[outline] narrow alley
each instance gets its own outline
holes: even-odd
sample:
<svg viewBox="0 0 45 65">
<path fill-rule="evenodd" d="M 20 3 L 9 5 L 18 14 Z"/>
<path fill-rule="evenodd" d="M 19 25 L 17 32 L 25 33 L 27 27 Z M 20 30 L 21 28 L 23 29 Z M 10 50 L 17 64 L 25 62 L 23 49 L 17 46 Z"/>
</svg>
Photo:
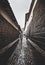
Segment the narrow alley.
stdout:
<svg viewBox="0 0 45 65">
<path fill-rule="evenodd" d="M 25 36 L 23 36 L 22 41 L 20 37 L 19 40 L 18 44 L 16 48 L 9 59 L 7 63 L 7 65 L 41 65 L 45 63 L 45 59 L 41 57 L 41 54 L 34 48 L 33 47 L 28 40 L 28 38 L 27 40 Z M 39 50 L 40 50 L 40 49 L 39 48 Z M 33 55 L 33 53 L 34 53 L 34 54 Z"/>
<path fill-rule="evenodd" d="M 45 65 L 45 0 L 31 0 L 27 1 L 29 0 L 25 1 L 27 0 L 0 0 L 0 65 Z M 27 6 L 28 5 L 28 2 L 30 5 L 29 8 L 29 10 Z M 13 6 L 15 8 L 12 8 L 12 4 Z M 24 16 L 25 19 L 23 19 Z M 31 2 L 30 3 L 29 2 L 30 1 Z M 28 10 L 27 12 L 27 8 Z M 25 9 L 25 13 L 24 11 Z M 16 15 L 17 13 L 17 17 Z M 20 21 L 20 25 L 19 23 Z M 24 26 L 23 24 L 24 22 Z"/>
<path fill-rule="evenodd" d="M 11 56 L 8 61 L 8 65 L 11 65 L 9 64 L 14 65 L 30 65 L 31 64 L 32 65 L 33 63 L 32 50 L 30 45 L 29 44 L 28 40 L 26 40 L 26 37 L 23 37 L 22 42 L 20 38 L 19 37 L 19 41 L 18 44 L 16 48 Z M 28 53 L 28 54 L 27 55 L 27 53 Z"/>
</svg>

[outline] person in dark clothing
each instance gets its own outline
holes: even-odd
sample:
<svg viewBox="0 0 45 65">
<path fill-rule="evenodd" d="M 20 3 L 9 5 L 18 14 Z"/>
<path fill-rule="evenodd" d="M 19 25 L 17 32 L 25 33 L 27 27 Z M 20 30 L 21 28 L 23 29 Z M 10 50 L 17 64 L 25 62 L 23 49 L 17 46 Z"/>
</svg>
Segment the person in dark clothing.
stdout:
<svg viewBox="0 0 45 65">
<path fill-rule="evenodd" d="M 19 36 L 19 37 L 21 40 L 22 42 L 23 36 L 22 32 Z"/>
</svg>

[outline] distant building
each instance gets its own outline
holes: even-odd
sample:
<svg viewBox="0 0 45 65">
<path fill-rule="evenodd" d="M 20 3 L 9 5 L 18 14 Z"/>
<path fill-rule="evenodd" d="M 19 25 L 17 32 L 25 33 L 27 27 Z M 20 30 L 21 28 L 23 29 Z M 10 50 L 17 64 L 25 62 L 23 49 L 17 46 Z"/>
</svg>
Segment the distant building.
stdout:
<svg viewBox="0 0 45 65">
<path fill-rule="evenodd" d="M 28 21 L 32 10 L 35 0 L 32 0 L 31 7 L 30 5 L 29 12 L 28 11 L 25 15 L 25 24 L 24 28 L 25 30 L 26 24 Z"/>
</svg>

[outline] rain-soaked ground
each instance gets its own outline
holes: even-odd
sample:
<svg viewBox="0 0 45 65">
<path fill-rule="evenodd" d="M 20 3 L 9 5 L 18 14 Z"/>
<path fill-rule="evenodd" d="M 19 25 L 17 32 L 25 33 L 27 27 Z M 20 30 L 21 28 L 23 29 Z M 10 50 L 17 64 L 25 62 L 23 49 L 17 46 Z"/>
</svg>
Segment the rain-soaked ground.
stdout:
<svg viewBox="0 0 45 65">
<path fill-rule="evenodd" d="M 29 44 L 29 43 L 25 37 L 23 37 L 22 42 L 20 38 L 19 41 L 19 42 L 16 48 L 9 59 L 7 63 L 7 65 L 35 65 L 33 61 L 33 57 L 31 47 Z"/>
<path fill-rule="evenodd" d="M 20 37 L 19 40 L 18 44 L 16 48 L 9 59 L 7 63 L 7 65 L 45 65 L 45 61 L 44 58 L 39 54 L 41 53 L 36 52 L 38 51 L 34 49 L 36 48 L 33 48 L 29 41 L 28 42 L 28 38 L 27 40 L 25 36 L 23 36 L 22 40 Z"/>
</svg>

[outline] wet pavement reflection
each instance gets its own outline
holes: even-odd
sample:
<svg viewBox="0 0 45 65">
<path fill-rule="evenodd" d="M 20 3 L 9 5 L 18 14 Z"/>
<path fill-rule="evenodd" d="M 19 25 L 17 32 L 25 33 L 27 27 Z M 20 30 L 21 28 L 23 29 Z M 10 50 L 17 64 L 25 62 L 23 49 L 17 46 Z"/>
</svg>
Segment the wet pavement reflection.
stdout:
<svg viewBox="0 0 45 65">
<path fill-rule="evenodd" d="M 31 47 L 27 39 L 25 39 L 27 38 L 23 36 L 21 40 L 21 36 L 19 39 L 19 42 L 16 48 L 9 59 L 7 63 L 7 65 L 35 65 L 33 60 L 33 56 L 32 52 Z"/>
</svg>

